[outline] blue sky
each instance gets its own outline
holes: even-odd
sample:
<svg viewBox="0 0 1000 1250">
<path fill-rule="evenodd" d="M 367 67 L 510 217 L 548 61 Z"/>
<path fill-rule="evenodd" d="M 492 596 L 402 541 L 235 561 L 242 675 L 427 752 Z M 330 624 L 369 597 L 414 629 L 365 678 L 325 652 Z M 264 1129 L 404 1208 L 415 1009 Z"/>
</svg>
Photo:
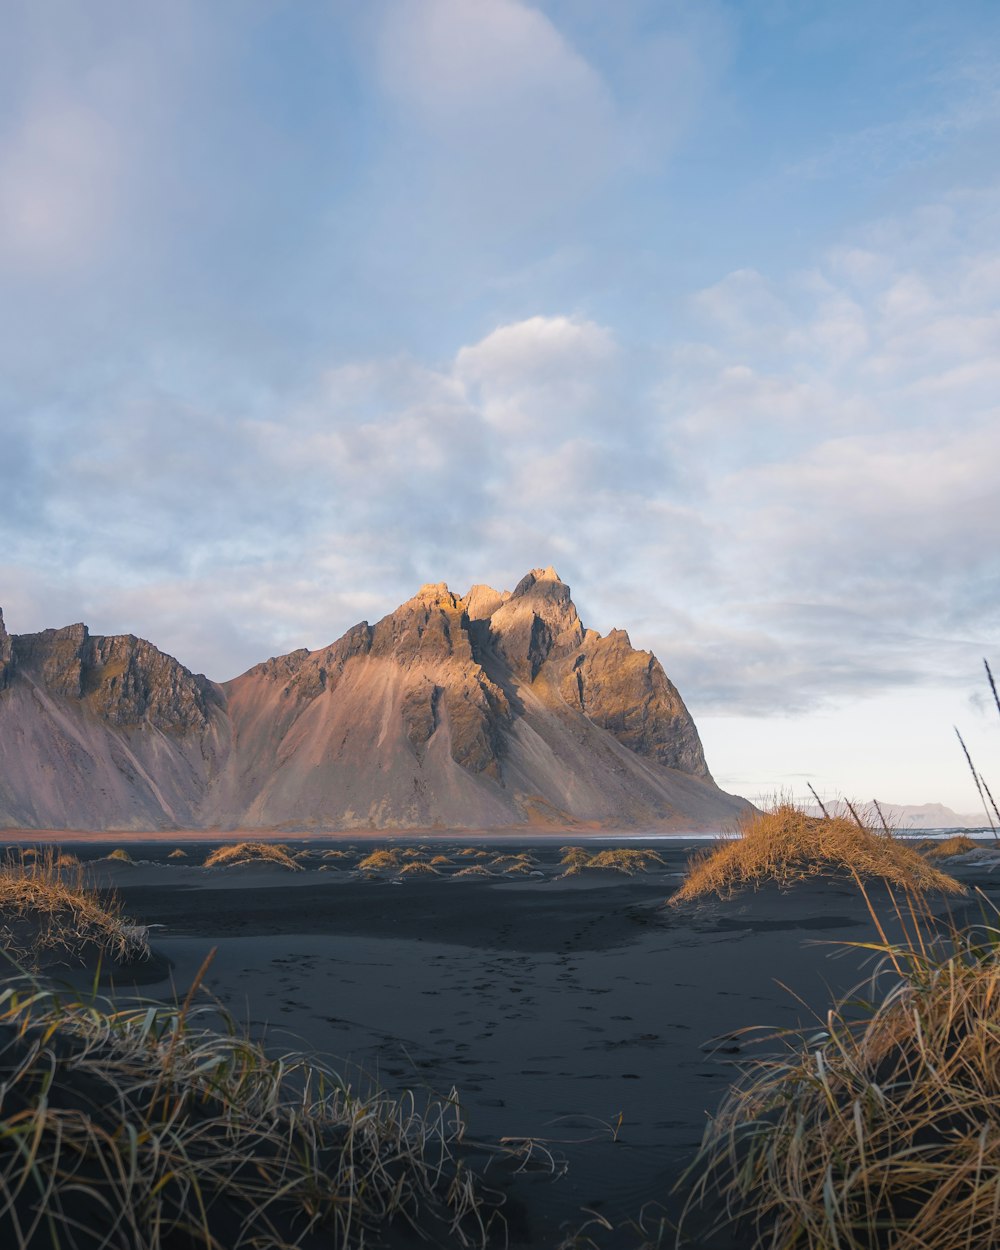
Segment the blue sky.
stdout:
<svg viewBox="0 0 1000 1250">
<path fill-rule="evenodd" d="M 7 6 L 0 56 L 0 602 L 15 633 L 85 619 L 96 632 L 135 631 L 219 680 L 274 652 L 329 642 L 357 619 L 382 616 L 424 581 L 511 586 L 529 567 L 555 563 L 593 627 L 623 626 L 661 658 L 695 713 L 717 779 L 751 797 L 780 788 L 976 808 L 950 729 L 958 721 L 988 770 L 1000 730 L 982 696 L 981 656 L 1000 658 L 997 468 L 1000 464 L 1000 8 L 994 3 L 655 3 L 638 0 L 364 0 L 143 5 L 27 0 Z"/>
</svg>

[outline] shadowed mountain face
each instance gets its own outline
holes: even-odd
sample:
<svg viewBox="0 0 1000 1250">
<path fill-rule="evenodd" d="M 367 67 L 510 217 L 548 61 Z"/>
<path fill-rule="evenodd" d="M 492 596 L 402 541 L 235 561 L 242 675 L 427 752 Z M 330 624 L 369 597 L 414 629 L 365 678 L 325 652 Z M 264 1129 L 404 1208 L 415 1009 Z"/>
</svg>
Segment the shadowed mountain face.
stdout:
<svg viewBox="0 0 1000 1250">
<path fill-rule="evenodd" d="M 654 655 L 634 650 L 620 629 L 604 637 L 582 626 L 568 588 L 551 568 L 531 571 L 511 593 L 477 585 L 462 599 L 442 584 L 429 585 L 376 625 L 358 624 L 330 647 L 273 658 L 221 686 L 197 676 L 149 644 L 133 637 L 93 638 L 83 625 L 10 638 L 0 616 L 0 825 L 91 828 L 230 827 L 326 829 L 541 826 L 707 828 L 732 820 L 747 805 L 713 785 L 692 718 Z"/>
</svg>

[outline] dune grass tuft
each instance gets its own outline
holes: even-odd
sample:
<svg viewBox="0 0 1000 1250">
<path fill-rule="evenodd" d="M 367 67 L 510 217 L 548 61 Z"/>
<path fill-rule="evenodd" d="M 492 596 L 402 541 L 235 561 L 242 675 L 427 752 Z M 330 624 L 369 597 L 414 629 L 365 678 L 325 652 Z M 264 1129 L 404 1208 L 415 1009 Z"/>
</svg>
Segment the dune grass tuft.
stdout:
<svg viewBox="0 0 1000 1250">
<path fill-rule="evenodd" d="M 563 848 L 564 853 L 560 863 L 567 866 L 560 877 L 577 876 L 588 870 L 603 871 L 615 871 L 630 875 L 648 871 L 655 866 L 664 864 L 662 857 L 655 851 L 637 848 L 608 848 L 593 854 L 581 848 Z"/>
<path fill-rule="evenodd" d="M 519 854 L 521 855 L 499 855 L 490 861 L 488 866 L 495 871 L 511 873 L 526 873 L 530 871 L 534 862 L 529 855 Z"/>
<path fill-rule="evenodd" d="M 587 869 L 619 871 L 631 875 L 641 872 L 648 871 L 658 865 L 662 866 L 665 862 L 658 853 L 652 850 L 636 848 L 609 848 L 601 851 L 589 858 L 583 867 Z"/>
<path fill-rule="evenodd" d="M 482 1188 L 465 1167 L 455 1099 L 418 1113 L 411 1095 L 395 1102 L 380 1094 L 358 1099 L 328 1068 L 290 1056 L 275 1060 L 229 1025 L 228 1034 L 199 1029 L 189 1000 L 180 1010 L 143 1002 L 133 1007 L 56 995 L 28 980 L 0 991 L 0 1081 L 5 1092 L 0 1114 L 0 1243 L 6 1246 L 141 1247 L 145 1250 L 287 1250 L 379 1244 L 391 1229 L 429 1245 L 484 1245 L 490 1215 Z"/>
<path fill-rule="evenodd" d="M 751 1063 L 708 1127 L 700 1154 L 687 1175 L 696 1178 L 688 1206 L 719 1212 L 718 1227 L 735 1226 L 759 1248 L 866 1250 L 960 1250 L 1000 1245 L 1000 1047 L 997 1040 L 997 1005 L 1000 1000 L 1000 929 L 995 921 L 963 930 L 952 925 L 943 943 L 922 932 L 915 903 L 910 908 L 909 941 L 900 945 L 875 945 L 884 962 L 871 987 L 836 1004 L 815 1035 L 787 1034 L 787 1053 Z"/>
<path fill-rule="evenodd" d="M 569 846 L 560 848 L 562 856 L 559 863 L 568 867 L 578 867 L 588 862 L 591 857 L 590 853 L 581 847 L 574 847 Z"/>
<path fill-rule="evenodd" d="M 78 863 L 67 870 L 50 851 L 25 863 L 12 855 L 0 863 L 0 946 L 11 959 L 24 966 L 36 968 L 53 958 L 81 961 L 90 953 L 126 963 L 149 957 L 149 950 L 144 934 L 123 917 L 120 903 L 112 893 L 100 896 L 85 885 L 82 868 Z"/>
<path fill-rule="evenodd" d="M 447 855 L 439 854 L 432 857 L 429 861 L 431 866 L 451 865 L 453 862 Z"/>
<path fill-rule="evenodd" d="M 479 864 L 466 867 L 459 870 L 453 874 L 453 878 L 468 877 L 484 877 L 489 878 L 495 875 L 487 868 Z"/>
<path fill-rule="evenodd" d="M 302 867 L 290 855 L 287 847 L 283 845 L 248 841 L 218 848 L 210 853 L 204 861 L 204 867 L 234 867 L 258 863 L 272 864 L 293 871 L 303 871 Z"/>
<path fill-rule="evenodd" d="M 187 858 L 187 852 L 180 848 L 176 848 L 168 854 L 167 858 L 172 860 L 184 858 Z"/>
<path fill-rule="evenodd" d="M 426 862 L 411 860 L 400 869 L 399 876 L 433 875 L 438 875 L 437 870 Z"/>
<path fill-rule="evenodd" d="M 399 867 L 400 856 L 398 850 L 378 849 L 369 854 L 360 861 L 357 866 L 361 870 L 367 872 L 381 872 L 394 870 Z"/>
<path fill-rule="evenodd" d="M 780 803 L 770 810 L 757 812 L 743 820 L 735 834 L 725 836 L 711 848 L 693 857 L 687 879 L 669 901 L 672 905 L 714 895 L 727 898 L 742 888 L 773 882 L 786 889 L 798 881 L 821 875 L 842 875 L 859 880 L 879 878 L 900 889 L 914 893 L 939 892 L 947 894 L 964 894 L 964 887 L 953 878 L 932 866 L 914 849 L 878 827 L 867 827 L 843 816 L 811 817 L 789 803 Z"/>
<path fill-rule="evenodd" d="M 916 849 L 920 851 L 929 859 L 943 859 L 981 849 L 981 844 L 964 835 L 956 835 L 939 841 L 927 840 L 917 844 Z"/>
<path fill-rule="evenodd" d="M 131 864 L 135 862 L 129 852 L 123 848 L 116 848 L 105 857 L 107 861 Z"/>
</svg>

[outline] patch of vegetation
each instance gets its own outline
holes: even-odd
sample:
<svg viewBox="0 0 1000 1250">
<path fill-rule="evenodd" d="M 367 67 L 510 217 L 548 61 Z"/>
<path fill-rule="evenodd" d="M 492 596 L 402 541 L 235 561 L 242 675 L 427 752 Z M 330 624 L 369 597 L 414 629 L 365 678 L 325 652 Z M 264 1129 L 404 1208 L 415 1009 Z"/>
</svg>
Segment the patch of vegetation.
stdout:
<svg viewBox="0 0 1000 1250">
<path fill-rule="evenodd" d="M 735 834 L 725 836 L 711 848 L 693 857 L 687 879 L 669 901 L 673 905 L 711 895 L 727 897 L 744 888 L 774 882 L 785 889 L 802 880 L 829 874 L 847 876 L 859 882 L 877 877 L 900 889 L 914 893 L 938 892 L 946 894 L 964 894 L 964 887 L 952 877 L 929 865 L 923 856 L 885 830 L 867 827 L 858 821 L 842 817 L 811 817 L 789 803 L 780 803 L 770 810 L 756 813 L 744 819 Z"/>
<path fill-rule="evenodd" d="M 458 871 L 452 875 L 456 878 L 463 877 L 484 877 L 491 878 L 495 875 L 482 865 L 471 865 Z"/>
<path fill-rule="evenodd" d="M 399 874 L 401 876 L 428 875 L 438 875 L 437 870 L 429 864 L 425 862 L 421 862 L 411 861 L 402 867 Z"/>
<path fill-rule="evenodd" d="M 225 1034 L 197 1028 L 189 999 L 180 1010 L 143 1003 L 131 1009 L 98 1001 L 66 1000 L 28 980 L 0 992 L 0 1078 L 5 1093 L 0 1113 L 0 1245 L 24 1247 L 142 1246 L 143 1250 L 289 1250 L 370 1245 L 392 1230 L 428 1245 L 483 1245 L 491 1215 L 483 1188 L 464 1165 L 456 1099 L 418 1113 L 411 1095 L 397 1102 L 381 1094 L 359 1099 L 328 1069 L 293 1056 L 273 1059 L 229 1024 Z"/>
<path fill-rule="evenodd" d="M 561 848 L 562 856 L 560 863 L 568 867 L 579 867 L 588 862 L 592 855 L 582 847 L 567 847 Z"/>
<path fill-rule="evenodd" d="M 435 866 L 450 865 L 454 862 L 446 856 L 441 854 L 439 854 L 432 857 L 429 861 L 430 865 Z"/>
<path fill-rule="evenodd" d="M 609 848 L 601 851 L 588 859 L 584 866 L 586 869 L 611 870 L 633 875 L 637 873 L 649 871 L 657 865 L 663 866 L 664 861 L 658 853 L 651 850 L 635 848 Z"/>
<path fill-rule="evenodd" d="M 586 870 L 615 871 L 630 875 L 634 875 L 651 870 L 654 866 L 664 864 L 662 857 L 655 851 L 637 848 L 609 848 L 593 854 L 579 847 L 567 847 L 560 862 L 566 866 L 560 878 L 580 875 Z"/>
<path fill-rule="evenodd" d="M 22 966 L 36 968 L 53 958 L 81 962 L 90 954 L 127 963 L 149 957 L 144 931 L 133 926 L 123 915 L 121 906 L 114 894 L 101 896 L 85 886 L 82 868 L 77 863 L 75 872 L 68 873 L 51 852 L 26 862 L 11 855 L 0 864 L 0 949 Z"/>
<path fill-rule="evenodd" d="M 357 866 L 361 870 L 367 872 L 382 872 L 394 870 L 399 866 L 400 856 L 397 850 L 379 849 L 372 852 L 360 861 Z"/>
<path fill-rule="evenodd" d="M 174 859 L 187 858 L 187 852 L 180 848 L 173 849 L 166 858 L 170 859 Z"/>
<path fill-rule="evenodd" d="M 943 859 L 981 849 L 981 845 L 974 840 L 964 835 L 956 835 L 939 841 L 927 840 L 917 844 L 917 848 L 929 859 Z"/>
<path fill-rule="evenodd" d="M 836 1004 L 816 1035 L 785 1034 L 787 1053 L 750 1064 L 743 1081 L 730 1091 L 709 1127 L 700 1153 L 687 1177 L 695 1182 L 689 1206 L 720 1212 L 719 1228 L 737 1222 L 757 1247 L 794 1247 L 798 1250 L 868 1250 L 879 1247 L 949 1250 L 1000 1245 L 1000 1047 L 996 1038 L 997 1003 L 1000 999 L 1000 928 L 994 923 L 963 931 L 952 927 L 944 946 L 922 931 L 919 909 L 911 904 L 908 943 L 878 946 L 884 961 L 874 985 Z"/>
<path fill-rule="evenodd" d="M 508 855 L 499 855 L 490 862 L 489 866 L 492 870 L 507 873 L 526 873 L 530 871 L 534 862 L 531 857 L 524 854 L 514 856 Z"/>
<path fill-rule="evenodd" d="M 204 867 L 235 867 L 251 864 L 263 863 L 270 864 L 294 871 L 304 871 L 291 855 L 287 847 L 283 845 L 248 841 L 218 848 L 210 853 L 204 861 Z"/>
<path fill-rule="evenodd" d="M 132 857 L 124 848 L 116 848 L 105 857 L 107 861 L 131 864 L 135 862 Z"/>
</svg>

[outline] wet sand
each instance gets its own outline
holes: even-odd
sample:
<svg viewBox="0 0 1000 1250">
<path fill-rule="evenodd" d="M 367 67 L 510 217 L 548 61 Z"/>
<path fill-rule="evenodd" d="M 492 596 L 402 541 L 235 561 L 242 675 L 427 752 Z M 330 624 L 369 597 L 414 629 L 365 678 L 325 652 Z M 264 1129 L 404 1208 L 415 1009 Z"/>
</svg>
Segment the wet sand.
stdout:
<svg viewBox="0 0 1000 1250">
<path fill-rule="evenodd" d="M 145 996 L 183 995 L 210 948 L 217 949 L 204 984 L 208 993 L 275 1051 L 302 1050 L 324 1054 L 357 1088 L 374 1080 L 389 1090 L 446 1099 L 455 1088 L 471 1140 L 534 1139 L 554 1156 L 556 1174 L 529 1170 L 513 1177 L 494 1163 L 491 1174 L 520 1212 L 512 1224 L 511 1246 L 554 1247 L 564 1235 L 598 1216 L 615 1229 L 587 1228 L 597 1247 L 637 1247 L 644 1241 L 630 1224 L 646 1209 L 646 1228 L 653 1233 L 659 1213 L 674 1218 L 680 1201 L 669 1192 L 697 1148 L 707 1118 L 754 1045 L 740 1030 L 803 1026 L 864 977 L 867 955 L 830 944 L 874 939 L 875 929 L 856 890 L 848 883 L 814 881 L 784 895 L 770 889 L 680 912 L 662 906 L 681 880 L 692 843 L 655 843 L 665 865 L 635 878 L 597 872 L 557 881 L 559 852 L 552 844 L 522 843 L 535 859 L 535 878 L 364 877 L 320 858 L 324 846 L 285 838 L 292 848 L 312 851 L 301 873 L 260 866 L 216 870 L 168 860 L 162 841 L 126 844 L 139 864 L 94 863 L 97 879 L 117 889 L 133 919 L 150 926 L 155 951 L 172 963 L 169 979 L 142 984 Z M 981 865 L 958 871 L 995 899 L 1000 892 L 1000 875 Z M 699 1236 L 693 1245 L 721 1250 L 733 1241 Z"/>
</svg>

